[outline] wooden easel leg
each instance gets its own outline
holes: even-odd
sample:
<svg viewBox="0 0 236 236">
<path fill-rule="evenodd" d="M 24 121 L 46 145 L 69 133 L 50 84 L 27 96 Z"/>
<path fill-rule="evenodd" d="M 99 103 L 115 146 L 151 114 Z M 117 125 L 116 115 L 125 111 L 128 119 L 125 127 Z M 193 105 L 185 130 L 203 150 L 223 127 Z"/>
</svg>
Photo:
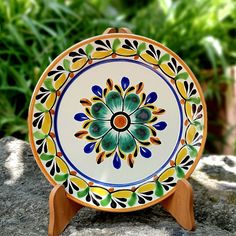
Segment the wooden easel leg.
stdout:
<svg viewBox="0 0 236 236">
<path fill-rule="evenodd" d="M 183 228 L 188 230 L 192 230 L 195 228 L 195 224 L 193 208 L 193 193 L 192 188 L 190 184 L 187 180 L 183 179 L 178 181 L 176 187 L 176 191 L 169 197 L 161 202 L 162 206 L 170 213 Z"/>
<path fill-rule="evenodd" d="M 60 234 L 65 228 L 73 217 L 82 206 L 74 202 L 67 198 L 64 186 L 60 185 L 56 185 L 52 190 L 49 197 L 49 208 L 50 214 L 49 218 L 48 235 L 51 236 L 56 236 Z"/>
</svg>

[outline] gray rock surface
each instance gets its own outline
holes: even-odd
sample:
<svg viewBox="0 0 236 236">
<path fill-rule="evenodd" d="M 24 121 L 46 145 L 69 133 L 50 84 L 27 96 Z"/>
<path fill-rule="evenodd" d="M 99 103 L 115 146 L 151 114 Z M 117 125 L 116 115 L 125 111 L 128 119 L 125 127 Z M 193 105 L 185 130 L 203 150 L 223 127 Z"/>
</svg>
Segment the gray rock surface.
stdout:
<svg viewBox="0 0 236 236">
<path fill-rule="evenodd" d="M 211 235 L 218 236 L 236 235 L 236 157 L 228 156 L 211 156 L 202 158 L 196 170 L 190 179 L 194 192 L 194 207 L 196 223 L 196 229 L 193 233 L 183 230 L 167 212 L 165 212 L 159 204 L 141 211 L 126 213 L 113 213 L 101 212 L 86 208 L 81 209 L 63 233 L 64 236 L 91 235 L 104 235 L 108 236 L 113 235 L 157 235 L 161 236 L 168 235 L 174 236 L 187 235 Z M 47 235 L 48 218 L 49 214 L 48 209 L 48 196 L 52 188 L 39 169 L 33 157 L 28 143 L 16 139 L 11 137 L 7 137 L 0 140 L 0 236 L 28 235 L 33 236 Z"/>
</svg>

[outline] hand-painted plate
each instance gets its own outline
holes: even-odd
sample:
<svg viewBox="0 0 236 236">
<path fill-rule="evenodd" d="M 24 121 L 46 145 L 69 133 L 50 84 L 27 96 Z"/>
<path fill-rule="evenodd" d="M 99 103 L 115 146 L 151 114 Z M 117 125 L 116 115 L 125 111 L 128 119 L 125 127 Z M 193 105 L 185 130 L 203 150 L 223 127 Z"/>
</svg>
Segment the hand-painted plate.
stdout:
<svg viewBox="0 0 236 236">
<path fill-rule="evenodd" d="M 54 185 L 63 183 L 70 198 L 83 205 L 101 210 L 118 212 L 138 210 L 152 205 L 159 202 L 174 192 L 177 181 L 182 178 L 188 178 L 194 169 L 202 153 L 206 137 L 206 107 L 201 89 L 194 75 L 182 60 L 175 54 L 161 44 L 147 38 L 131 34 L 122 34 L 118 33 L 98 36 L 81 42 L 68 49 L 55 59 L 44 72 L 35 89 L 31 102 L 29 114 L 29 131 L 30 141 L 35 158 L 42 171 L 50 182 Z"/>
</svg>

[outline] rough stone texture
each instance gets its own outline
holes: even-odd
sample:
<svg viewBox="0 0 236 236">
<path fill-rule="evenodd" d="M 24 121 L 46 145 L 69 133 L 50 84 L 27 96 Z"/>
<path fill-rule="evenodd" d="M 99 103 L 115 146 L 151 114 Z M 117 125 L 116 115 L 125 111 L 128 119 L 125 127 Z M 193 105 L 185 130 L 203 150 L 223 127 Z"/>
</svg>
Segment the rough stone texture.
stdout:
<svg viewBox="0 0 236 236">
<path fill-rule="evenodd" d="M 104 235 L 108 236 L 113 235 L 160 235 L 158 236 L 167 235 L 175 236 L 186 235 L 211 235 L 218 236 L 236 235 L 236 157 L 228 156 L 211 156 L 202 158 L 196 170 L 190 180 L 194 190 L 194 206 L 197 229 L 193 232 L 189 232 L 182 229 L 169 214 L 165 212 L 159 204 L 141 211 L 126 213 L 109 213 L 96 211 L 88 208 L 82 208 L 63 233 L 64 236 L 91 235 L 97 236 Z M 1 180 L 0 185 L 0 235 L 29 235 L 34 236 L 47 235 L 48 213 L 48 196 L 52 188 L 39 169 L 32 155 L 29 145 L 25 142 L 16 139 L 11 137 L 0 139 L 0 176 Z"/>
</svg>

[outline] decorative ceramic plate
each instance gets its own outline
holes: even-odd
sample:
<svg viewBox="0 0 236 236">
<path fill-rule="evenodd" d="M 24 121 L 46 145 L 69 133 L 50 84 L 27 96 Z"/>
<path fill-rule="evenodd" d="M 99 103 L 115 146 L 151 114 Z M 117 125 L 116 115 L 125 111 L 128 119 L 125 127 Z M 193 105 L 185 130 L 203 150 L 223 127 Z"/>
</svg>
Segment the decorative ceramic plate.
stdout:
<svg viewBox="0 0 236 236">
<path fill-rule="evenodd" d="M 174 192 L 176 183 L 179 179 L 188 178 L 194 169 L 202 153 L 206 137 L 206 109 L 201 89 L 194 75 L 182 60 L 175 54 L 161 44 L 147 38 L 131 34 L 114 33 L 90 38 L 75 45 L 68 49 L 55 59 L 44 72 L 35 89 L 31 102 L 29 114 L 29 131 L 30 141 L 35 158 L 42 171 L 50 182 L 54 185 L 63 184 L 70 198 L 83 205 L 107 211 L 131 211 L 145 208 L 159 202 Z"/>
</svg>

